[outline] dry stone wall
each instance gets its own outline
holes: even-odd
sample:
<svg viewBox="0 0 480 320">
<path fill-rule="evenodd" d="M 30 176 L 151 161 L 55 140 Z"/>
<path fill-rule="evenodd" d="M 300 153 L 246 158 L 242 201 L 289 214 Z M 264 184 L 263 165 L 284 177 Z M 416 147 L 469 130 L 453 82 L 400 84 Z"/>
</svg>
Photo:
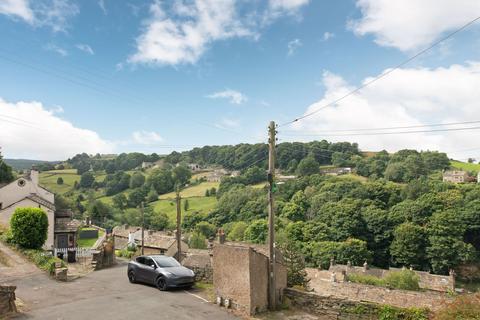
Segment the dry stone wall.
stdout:
<svg viewBox="0 0 480 320">
<path fill-rule="evenodd" d="M 15 303 L 16 298 L 15 295 L 16 286 L 0 286 L 0 318 L 10 313 L 16 312 L 17 311 Z"/>
</svg>

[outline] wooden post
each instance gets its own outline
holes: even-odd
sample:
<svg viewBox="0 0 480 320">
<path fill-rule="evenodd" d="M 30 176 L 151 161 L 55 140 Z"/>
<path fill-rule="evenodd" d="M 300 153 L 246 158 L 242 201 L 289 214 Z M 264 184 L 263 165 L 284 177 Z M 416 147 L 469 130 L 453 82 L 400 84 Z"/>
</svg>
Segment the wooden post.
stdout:
<svg viewBox="0 0 480 320">
<path fill-rule="evenodd" d="M 179 187 L 177 183 L 176 190 L 176 209 L 177 213 L 176 222 L 176 232 L 177 250 L 177 254 L 176 258 L 180 263 L 181 255 L 181 200 L 179 188 Z"/>
<path fill-rule="evenodd" d="M 144 236 L 145 220 L 144 209 L 144 205 L 142 201 L 141 203 L 141 207 L 142 221 L 141 238 L 141 254 L 144 255 Z"/>
<path fill-rule="evenodd" d="M 275 170 L 275 156 L 276 134 L 276 129 L 275 122 L 271 120 L 269 127 L 269 145 L 268 178 L 269 187 L 268 190 L 268 237 L 269 261 L 269 282 L 268 280 L 269 288 L 269 306 L 270 310 L 275 310 L 277 301 L 276 294 L 276 268 L 275 245 L 275 222 L 274 203 L 273 194 Z"/>
</svg>

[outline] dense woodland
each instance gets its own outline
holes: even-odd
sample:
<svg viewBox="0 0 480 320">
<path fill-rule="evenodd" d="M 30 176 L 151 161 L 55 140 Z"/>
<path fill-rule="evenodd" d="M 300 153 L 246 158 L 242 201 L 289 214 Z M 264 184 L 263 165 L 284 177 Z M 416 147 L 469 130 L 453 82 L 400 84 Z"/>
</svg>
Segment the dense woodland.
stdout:
<svg viewBox="0 0 480 320">
<path fill-rule="evenodd" d="M 444 153 L 426 151 L 402 150 L 394 154 L 383 152 L 365 154 L 360 151 L 357 144 L 316 141 L 308 143 L 280 143 L 277 149 L 277 166 L 283 173 L 294 174 L 297 178 L 276 186 L 277 238 L 279 243 L 301 253 L 307 265 L 326 268 L 332 256 L 340 263 L 352 262 L 358 266 L 367 261 L 379 267 L 404 266 L 445 274 L 462 264 L 478 263 L 480 255 L 480 185 L 474 183 L 457 185 L 441 182 L 442 170 L 449 168 L 451 162 Z M 200 184 L 202 180 L 194 179 L 186 164 L 197 163 L 203 166 L 219 166 L 233 170 L 242 170 L 239 177 L 222 179 L 218 189 L 207 190 L 206 196 L 216 198 L 218 202 L 212 210 L 200 213 L 186 201 L 182 226 L 190 235 L 190 244 L 195 247 L 204 247 L 206 238 L 213 238 L 218 228 L 223 228 L 229 240 L 264 243 L 267 235 L 267 206 L 266 189 L 252 186 L 266 179 L 267 146 L 263 144 L 241 144 L 233 146 L 207 146 L 180 153 L 174 152 L 166 156 L 132 153 L 109 157 L 80 154 L 57 166 L 56 169 L 76 168 L 81 177 L 72 190 L 57 198 L 57 206 L 74 209 L 78 217 L 90 216 L 95 223 L 108 227 L 124 223 L 139 225 L 142 219 L 138 207 L 144 201 L 147 227 L 158 230 L 173 229 L 173 224 L 166 214 L 147 205 L 156 201 L 160 195 L 173 191 L 176 185 L 180 186 Z M 351 167 L 355 174 L 336 177 L 321 175 L 321 168 L 326 166 Z M 163 160 L 162 167 L 147 172 L 137 169 L 143 161 L 153 162 Z M 112 197 L 112 204 L 106 203 L 94 195 L 100 191 L 106 196 Z M 96 180 L 94 172 L 104 172 L 107 176 L 101 181 Z M 0 168 L 8 167 L 2 162 Z"/>
</svg>

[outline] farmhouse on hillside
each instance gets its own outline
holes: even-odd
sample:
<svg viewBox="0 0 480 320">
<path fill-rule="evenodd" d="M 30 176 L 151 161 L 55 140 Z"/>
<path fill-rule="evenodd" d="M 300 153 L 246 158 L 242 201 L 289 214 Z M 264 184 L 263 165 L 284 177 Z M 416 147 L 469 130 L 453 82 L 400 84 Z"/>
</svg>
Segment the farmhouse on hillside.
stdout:
<svg viewBox="0 0 480 320">
<path fill-rule="evenodd" d="M 157 254 L 170 256 L 174 257 L 177 253 L 177 242 L 174 234 L 168 234 L 165 232 L 149 230 L 144 230 L 144 254 Z M 126 248 L 130 240 L 134 241 L 137 246 L 141 247 L 141 227 L 132 227 L 124 225 L 122 226 L 118 226 L 113 229 L 113 234 L 115 242 L 115 247 L 118 249 L 122 249 Z M 186 252 L 190 248 L 183 240 L 181 243 L 181 248 L 182 252 Z"/>
<path fill-rule="evenodd" d="M 47 239 L 44 245 L 44 249 L 51 250 L 55 247 L 59 248 L 66 247 L 75 246 L 77 230 L 79 226 L 79 221 L 72 221 L 72 213 L 63 211 L 56 213 L 53 193 L 39 185 L 39 173 L 34 166 L 29 173 L 8 184 L 0 185 L 0 223 L 8 226 L 11 217 L 17 208 L 34 207 L 43 209 L 47 215 L 49 225 Z"/>
<path fill-rule="evenodd" d="M 444 171 L 443 174 L 443 182 L 460 183 L 468 182 L 467 181 L 468 177 L 468 173 L 466 171 L 460 170 L 450 170 L 448 171 Z"/>
</svg>

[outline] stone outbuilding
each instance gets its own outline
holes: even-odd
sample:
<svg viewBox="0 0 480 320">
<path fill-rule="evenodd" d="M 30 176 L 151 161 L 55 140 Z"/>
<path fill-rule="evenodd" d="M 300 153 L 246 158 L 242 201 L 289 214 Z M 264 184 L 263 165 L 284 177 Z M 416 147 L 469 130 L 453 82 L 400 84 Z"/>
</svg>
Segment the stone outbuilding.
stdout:
<svg viewBox="0 0 480 320">
<path fill-rule="evenodd" d="M 266 311 L 268 307 L 268 252 L 266 247 L 246 244 L 232 243 L 226 243 L 224 244 L 216 244 L 213 249 L 213 282 L 217 299 L 221 299 L 221 303 L 239 311 L 247 315 L 253 315 L 260 312 Z M 276 279 L 277 297 L 280 302 L 283 298 L 283 291 L 287 285 L 287 270 L 283 262 L 283 258 L 277 249 L 276 260 L 276 265 L 277 275 Z"/>
</svg>

